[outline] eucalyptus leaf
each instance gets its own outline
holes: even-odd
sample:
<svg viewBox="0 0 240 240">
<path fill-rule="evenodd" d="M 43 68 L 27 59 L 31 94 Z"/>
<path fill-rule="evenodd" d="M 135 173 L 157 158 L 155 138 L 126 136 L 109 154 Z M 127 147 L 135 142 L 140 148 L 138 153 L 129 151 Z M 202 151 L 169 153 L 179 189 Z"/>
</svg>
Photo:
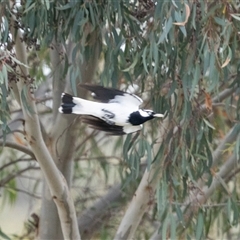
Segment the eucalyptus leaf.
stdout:
<svg viewBox="0 0 240 240">
<path fill-rule="evenodd" d="M 163 28 L 163 32 L 160 36 L 159 41 L 158 39 L 157 45 L 161 43 L 165 40 L 166 42 L 167 38 L 167 35 L 171 29 L 173 25 L 173 22 L 172 17 L 169 17 L 169 18 L 166 22 L 165 26 Z"/>
<path fill-rule="evenodd" d="M 144 49 L 142 57 L 143 61 L 143 65 L 146 72 L 148 73 L 148 69 L 147 58 L 148 47 L 146 46 Z"/>
<path fill-rule="evenodd" d="M 204 223 L 203 214 L 201 210 L 200 210 L 198 214 L 197 220 L 196 231 L 196 239 L 199 240 L 201 239 L 203 234 L 204 228 Z"/>
</svg>

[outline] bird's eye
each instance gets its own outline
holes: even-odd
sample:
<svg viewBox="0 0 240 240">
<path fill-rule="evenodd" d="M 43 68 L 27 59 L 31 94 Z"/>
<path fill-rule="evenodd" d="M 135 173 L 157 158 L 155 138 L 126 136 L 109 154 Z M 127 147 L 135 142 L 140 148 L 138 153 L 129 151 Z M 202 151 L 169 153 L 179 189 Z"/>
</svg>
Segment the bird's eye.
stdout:
<svg viewBox="0 0 240 240">
<path fill-rule="evenodd" d="M 147 111 L 147 112 L 149 115 L 150 116 L 154 114 L 154 112 L 152 111 Z"/>
</svg>

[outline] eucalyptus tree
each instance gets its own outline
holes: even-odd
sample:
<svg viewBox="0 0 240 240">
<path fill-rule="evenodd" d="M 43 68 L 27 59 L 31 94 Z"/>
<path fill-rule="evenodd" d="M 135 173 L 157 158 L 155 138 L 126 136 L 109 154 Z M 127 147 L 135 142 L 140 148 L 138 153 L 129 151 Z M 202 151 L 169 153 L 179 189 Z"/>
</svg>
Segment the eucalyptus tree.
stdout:
<svg viewBox="0 0 240 240">
<path fill-rule="evenodd" d="M 25 172 L 41 170 L 42 177 L 32 181 L 42 182 L 41 211 L 34 213 L 34 224 L 41 239 L 77 239 L 102 238 L 129 239 L 133 238 L 160 239 L 223 237 L 237 235 L 233 228 L 239 223 L 238 181 L 239 163 L 239 59 L 239 3 L 232 1 L 156 1 L 152 0 L 114 1 L 63 1 L 11 1 L 1 0 L 0 63 L 0 115 L 2 155 L 1 162 L 1 187 L 12 190 L 3 192 L 10 200 L 13 193 L 17 195 L 17 189 L 13 189 L 18 178 Z M 79 83 L 96 84 L 133 91 L 144 99 L 144 107 L 149 106 L 157 112 L 166 113 L 165 119 L 161 122 L 157 120 L 148 123 L 141 132 L 119 137 L 107 136 L 100 132 L 88 128 L 79 117 L 61 115 L 58 111 L 61 101 L 61 92 L 67 92 L 77 96 L 89 98 L 79 87 Z M 20 164 L 27 159 L 30 165 L 25 169 Z M 2 228 L 0 234 L 8 239 Z M 15 155 L 8 154 L 14 148 Z M 27 232 L 25 236 L 31 238 L 31 233 Z M 11 168 L 18 170 L 9 174 Z"/>
</svg>

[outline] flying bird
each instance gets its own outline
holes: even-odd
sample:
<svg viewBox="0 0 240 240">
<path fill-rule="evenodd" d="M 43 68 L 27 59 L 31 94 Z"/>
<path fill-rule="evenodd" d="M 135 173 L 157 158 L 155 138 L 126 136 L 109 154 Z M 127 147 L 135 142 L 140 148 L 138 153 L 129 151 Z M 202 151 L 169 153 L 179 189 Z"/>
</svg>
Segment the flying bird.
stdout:
<svg viewBox="0 0 240 240">
<path fill-rule="evenodd" d="M 141 109 L 138 107 L 142 104 L 143 100 L 136 95 L 111 88 L 106 88 L 101 86 L 95 85 L 91 85 L 81 84 L 80 86 L 85 89 L 92 92 L 93 98 L 99 102 L 91 101 L 84 99 L 76 97 L 66 93 L 62 93 L 62 103 L 58 111 L 65 114 L 73 114 L 82 115 L 83 122 L 89 124 L 92 128 L 106 132 L 110 135 L 122 135 L 132 133 L 141 130 L 143 123 L 156 117 L 164 117 L 164 114 L 156 113 L 151 110 Z"/>
</svg>

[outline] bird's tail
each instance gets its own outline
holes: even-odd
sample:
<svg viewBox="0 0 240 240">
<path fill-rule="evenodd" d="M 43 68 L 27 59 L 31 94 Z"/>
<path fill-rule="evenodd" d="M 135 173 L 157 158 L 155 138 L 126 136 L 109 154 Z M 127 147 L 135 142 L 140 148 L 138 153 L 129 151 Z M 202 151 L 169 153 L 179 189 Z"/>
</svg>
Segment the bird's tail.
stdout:
<svg viewBox="0 0 240 240">
<path fill-rule="evenodd" d="M 77 103 L 74 102 L 74 97 L 71 95 L 66 93 L 62 93 L 62 98 L 61 96 L 62 102 L 62 103 L 60 107 L 59 108 L 59 112 L 66 114 L 69 114 L 74 113 L 74 109 L 77 107 Z"/>
</svg>

